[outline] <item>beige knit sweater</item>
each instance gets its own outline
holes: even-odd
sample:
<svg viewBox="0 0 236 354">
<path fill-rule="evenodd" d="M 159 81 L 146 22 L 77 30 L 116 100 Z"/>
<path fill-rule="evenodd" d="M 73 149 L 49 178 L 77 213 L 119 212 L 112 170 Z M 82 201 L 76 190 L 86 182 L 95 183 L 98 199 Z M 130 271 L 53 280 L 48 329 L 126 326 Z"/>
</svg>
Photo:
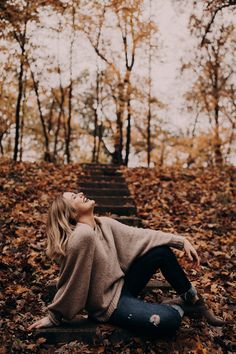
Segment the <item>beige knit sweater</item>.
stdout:
<svg viewBox="0 0 236 354">
<path fill-rule="evenodd" d="M 59 279 L 57 283 L 57 291 L 51 304 L 47 307 L 49 312 L 49 318 L 55 325 L 59 325 L 62 319 L 70 320 L 77 314 L 84 309 L 88 311 L 89 315 L 103 322 L 107 321 L 117 306 L 124 281 L 124 275 L 127 270 L 136 257 L 141 256 L 155 246 L 166 245 L 179 249 L 183 249 L 184 241 L 184 237 L 182 236 L 155 230 L 128 226 L 112 218 L 103 216 L 99 217 L 95 216 L 96 226 L 95 230 L 87 224 L 82 223 L 78 223 L 70 237 L 67 244 L 67 256 L 63 258 L 60 266 Z"/>
</svg>

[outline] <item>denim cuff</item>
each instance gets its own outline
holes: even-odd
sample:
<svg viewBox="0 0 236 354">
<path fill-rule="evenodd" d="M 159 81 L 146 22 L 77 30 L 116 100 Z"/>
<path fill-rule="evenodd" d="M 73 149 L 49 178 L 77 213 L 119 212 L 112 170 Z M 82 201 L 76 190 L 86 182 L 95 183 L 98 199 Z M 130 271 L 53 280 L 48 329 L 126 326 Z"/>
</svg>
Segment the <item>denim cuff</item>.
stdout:
<svg viewBox="0 0 236 354">
<path fill-rule="evenodd" d="M 177 310 L 179 314 L 181 317 L 182 318 L 184 314 L 184 311 L 181 306 L 173 304 L 170 305 L 170 306 Z"/>
</svg>

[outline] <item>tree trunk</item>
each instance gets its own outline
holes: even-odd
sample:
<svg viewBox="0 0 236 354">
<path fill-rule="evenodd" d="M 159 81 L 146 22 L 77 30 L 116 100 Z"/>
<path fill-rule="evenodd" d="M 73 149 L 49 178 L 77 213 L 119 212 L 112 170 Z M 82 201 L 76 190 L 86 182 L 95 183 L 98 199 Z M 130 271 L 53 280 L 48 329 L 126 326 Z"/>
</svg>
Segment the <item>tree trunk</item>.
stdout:
<svg viewBox="0 0 236 354">
<path fill-rule="evenodd" d="M 194 145 L 194 141 L 196 128 L 198 120 L 199 115 L 199 111 L 196 115 L 192 131 L 191 136 L 191 140 L 192 140 L 190 145 L 190 149 L 192 149 Z M 190 168 L 193 163 L 194 165 L 196 158 L 192 157 L 192 152 L 191 150 L 187 158 L 187 167 Z"/>
<path fill-rule="evenodd" d="M 161 149 L 161 151 L 159 163 L 159 167 L 162 167 L 164 164 L 165 147 L 166 147 L 164 142 L 162 142 Z"/>
<path fill-rule="evenodd" d="M 92 163 L 96 162 L 97 150 L 97 138 L 98 124 L 98 120 L 97 111 L 98 110 L 94 109 L 94 125 L 93 140 L 93 144 L 92 159 Z"/>
<path fill-rule="evenodd" d="M 126 141 L 126 152 L 125 161 L 125 165 L 128 166 L 129 155 L 130 151 L 131 135 L 131 111 L 130 96 L 128 97 L 127 108 L 128 113 L 127 120 L 127 124 Z"/>
<path fill-rule="evenodd" d="M 114 142 L 114 152 L 112 158 L 112 163 L 117 164 L 123 164 L 122 154 L 123 146 L 123 123 L 121 117 L 121 111 L 117 112 L 116 131 Z"/>
<path fill-rule="evenodd" d="M 147 125 L 147 163 L 148 167 L 150 166 L 151 154 L 151 83 L 152 85 L 151 76 L 152 63 L 151 42 L 151 32 L 149 33 L 148 42 L 148 47 L 149 45 L 148 51 L 149 49 L 148 58 L 148 106 Z M 151 0 L 149 0 L 149 25 L 151 22 Z"/>
<path fill-rule="evenodd" d="M 56 132 L 55 133 L 54 146 L 53 151 L 55 161 L 57 158 L 57 149 L 58 141 L 59 133 L 61 125 L 61 120 L 62 112 L 61 109 L 58 115 L 57 124 Z"/>
<path fill-rule="evenodd" d="M 71 80 L 69 88 L 69 94 L 68 111 L 68 117 L 66 133 L 65 150 L 66 160 L 67 158 L 67 163 L 70 163 L 71 161 L 70 145 L 71 135 L 71 128 L 72 110 L 72 98 L 73 94 L 72 93 L 73 90 L 72 77 Z"/>
<path fill-rule="evenodd" d="M 232 144 L 234 140 L 234 134 L 236 126 L 235 120 L 234 122 L 232 119 L 231 125 L 232 123 L 232 128 L 231 133 L 229 139 L 229 144 L 226 155 L 225 161 L 227 161 L 227 160 L 231 153 L 231 150 Z"/>
<path fill-rule="evenodd" d="M 98 142 L 97 153 L 95 162 L 97 163 L 99 160 L 101 146 L 103 134 L 103 127 L 102 122 L 98 127 L 98 138 L 99 138 Z"/>
<path fill-rule="evenodd" d="M 23 93 L 22 110 L 22 118 L 20 124 L 20 161 L 22 161 L 23 151 L 23 144 L 24 126 L 24 118 L 25 112 L 26 94 L 26 77 L 24 78 L 23 89 Z"/>
<path fill-rule="evenodd" d="M 61 122 L 62 118 L 64 115 L 64 111 L 65 93 L 62 84 L 61 71 L 60 64 L 58 60 L 57 68 L 57 72 L 59 79 L 60 98 L 57 102 L 59 105 L 59 111 L 57 121 L 57 125 L 55 133 L 54 146 L 53 151 L 54 157 L 53 157 L 55 162 L 57 159 L 58 147 L 58 143 L 59 135 L 61 127 Z M 55 96 L 55 101 L 54 99 L 51 108 L 51 114 L 53 111 L 54 105 L 56 98 L 56 93 Z"/>
<path fill-rule="evenodd" d="M 219 107 L 217 102 L 215 109 L 215 129 L 214 146 L 215 160 L 216 166 L 221 167 L 223 163 L 223 159 L 221 149 L 221 140 L 219 134 Z"/>
<path fill-rule="evenodd" d="M 15 141 L 13 159 L 15 161 L 17 161 L 18 155 L 19 146 L 20 132 L 20 116 L 21 104 L 23 93 L 23 82 L 24 66 L 24 62 L 25 48 L 24 47 L 25 43 L 24 43 L 21 48 L 21 52 L 20 71 L 18 81 L 18 94 L 16 106 L 15 117 Z"/>
<path fill-rule="evenodd" d="M 151 131 L 150 127 L 151 123 L 151 112 L 150 101 L 150 97 L 149 100 L 148 114 L 147 119 L 147 164 L 149 168 L 150 164 L 151 150 Z"/>
<path fill-rule="evenodd" d="M 66 132 L 67 132 L 66 136 L 65 147 L 65 151 L 67 162 L 68 163 L 72 162 L 71 161 L 70 143 L 71 141 L 71 131 L 72 111 L 72 107 L 73 87 L 73 81 L 72 70 L 73 62 L 72 64 L 73 58 L 73 48 L 75 37 L 75 8 L 74 3 L 73 1 L 72 10 L 72 32 L 73 30 L 70 46 L 70 79 L 68 103 L 68 116 L 67 127 Z"/>
<path fill-rule="evenodd" d="M 4 156 L 4 151 L 2 143 L 3 138 L 4 134 L 5 133 L 1 134 L 0 135 L 0 147 L 1 155 Z"/>
<path fill-rule="evenodd" d="M 44 138 L 45 147 L 44 156 L 44 161 L 51 162 L 51 156 L 49 146 L 49 139 L 47 131 L 46 126 L 45 120 L 42 112 L 41 103 L 39 95 L 38 86 L 38 82 L 36 82 L 33 71 L 32 71 L 30 67 L 31 72 L 31 76 L 33 81 L 34 89 L 36 95 L 38 108 L 39 112 L 40 120 L 42 125 Z"/>
<path fill-rule="evenodd" d="M 96 80 L 96 106 L 94 109 L 94 128 L 93 139 L 94 137 L 93 144 L 92 161 L 93 162 L 99 162 L 97 161 L 98 157 L 97 150 L 97 145 L 98 127 L 98 114 L 99 96 L 99 69 L 97 65 Z"/>
</svg>

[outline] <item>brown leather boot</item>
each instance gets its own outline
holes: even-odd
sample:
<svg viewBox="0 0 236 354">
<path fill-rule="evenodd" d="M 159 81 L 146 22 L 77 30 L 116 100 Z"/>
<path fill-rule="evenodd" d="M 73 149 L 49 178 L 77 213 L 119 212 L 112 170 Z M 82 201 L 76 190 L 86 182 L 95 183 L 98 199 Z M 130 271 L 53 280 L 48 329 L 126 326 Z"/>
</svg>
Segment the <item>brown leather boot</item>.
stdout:
<svg viewBox="0 0 236 354">
<path fill-rule="evenodd" d="M 192 316 L 196 317 L 197 316 L 206 318 L 206 319 L 208 323 L 209 324 L 213 326 L 222 326 L 226 324 L 227 323 L 223 320 L 215 316 L 211 310 L 209 308 L 205 302 L 205 301 L 201 295 L 198 295 L 199 299 L 193 304 L 186 303 L 181 297 L 177 297 L 172 299 L 166 299 L 162 301 L 162 304 L 172 304 L 179 305 L 184 310 L 184 314 L 188 316 Z"/>
</svg>

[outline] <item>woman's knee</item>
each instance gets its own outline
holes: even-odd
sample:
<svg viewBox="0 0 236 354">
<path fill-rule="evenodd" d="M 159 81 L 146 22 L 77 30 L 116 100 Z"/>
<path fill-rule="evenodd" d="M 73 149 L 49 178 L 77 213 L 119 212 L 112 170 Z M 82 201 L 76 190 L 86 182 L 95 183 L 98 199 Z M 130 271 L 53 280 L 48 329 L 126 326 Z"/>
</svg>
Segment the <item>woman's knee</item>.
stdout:
<svg viewBox="0 0 236 354">
<path fill-rule="evenodd" d="M 175 254 L 174 253 L 170 247 L 166 245 L 162 245 L 164 246 L 158 246 L 156 247 L 154 252 L 157 252 L 157 255 L 162 256 L 163 259 L 171 259 L 176 258 Z"/>
<path fill-rule="evenodd" d="M 182 319 L 182 315 L 178 310 L 177 308 L 167 307 L 165 313 L 161 315 L 153 314 L 150 317 L 149 321 L 152 325 L 153 326 L 152 331 L 159 333 L 159 332 L 163 334 L 174 334 L 180 327 Z"/>
</svg>

